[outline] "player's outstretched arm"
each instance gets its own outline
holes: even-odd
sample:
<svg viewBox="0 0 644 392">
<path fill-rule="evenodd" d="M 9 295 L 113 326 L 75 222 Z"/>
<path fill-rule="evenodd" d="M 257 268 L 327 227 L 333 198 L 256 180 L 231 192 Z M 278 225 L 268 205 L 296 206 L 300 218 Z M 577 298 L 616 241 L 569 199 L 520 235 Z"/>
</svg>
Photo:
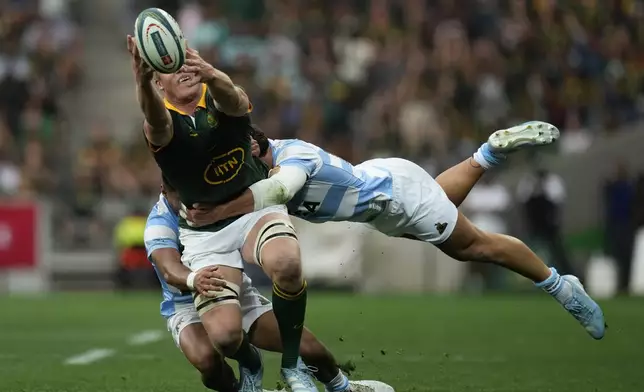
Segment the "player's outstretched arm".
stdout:
<svg viewBox="0 0 644 392">
<path fill-rule="evenodd" d="M 220 111 L 230 116 L 237 117 L 243 116 L 249 112 L 251 106 L 248 97 L 244 91 L 235 85 L 229 76 L 222 71 L 218 70 L 201 58 L 195 49 L 187 48 L 185 64 L 182 71 L 193 73 L 197 76 L 192 83 L 205 83 L 213 97 L 217 107 Z"/>
<path fill-rule="evenodd" d="M 127 40 L 128 49 L 132 59 L 132 67 L 136 82 L 137 98 L 140 106 L 145 118 L 144 130 L 147 140 L 153 145 L 157 147 L 162 147 L 169 143 L 172 137 L 172 120 L 169 112 L 165 106 L 163 100 L 154 85 L 153 78 L 153 71 L 139 55 L 135 39 L 134 37 L 128 35 Z"/>
<path fill-rule="evenodd" d="M 193 209 L 188 210 L 182 209 L 181 216 L 191 225 L 196 227 L 208 225 L 224 219 L 245 214 L 263 209 L 270 206 L 286 204 L 304 185 L 308 177 L 306 172 L 298 166 L 286 166 L 273 168 L 271 176 L 252 185 L 239 197 L 227 203 L 214 207 L 196 204 Z"/>
</svg>

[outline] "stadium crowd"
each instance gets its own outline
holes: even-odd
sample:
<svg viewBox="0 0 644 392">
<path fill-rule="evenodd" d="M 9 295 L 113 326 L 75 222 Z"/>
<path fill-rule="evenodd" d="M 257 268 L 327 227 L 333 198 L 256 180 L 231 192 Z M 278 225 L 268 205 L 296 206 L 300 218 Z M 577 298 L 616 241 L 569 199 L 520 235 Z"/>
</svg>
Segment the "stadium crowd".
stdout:
<svg viewBox="0 0 644 392">
<path fill-rule="evenodd" d="M 62 93 L 78 85 L 80 76 L 79 57 L 80 41 L 72 16 L 73 1 L 0 1 L 0 195 L 35 196 L 55 192 L 60 180 L 57 175 L 65 169 L 58 165 L 58 157 L 65 130 L 65 114 L 60 111 L 60 98 Z"/>
<path fill-rule="evenodd" d="M 574 153 L 586 150 L 600 132 L 612 132 L 642 118 L 644 90 L 644 2 L 637 0 L 584 1 L 526 0 L 224 0 L 218 1 L 132 0 L 134 14 L 148 6 L 160 7 L 175 15 L 191 45 L 248 91 L 254 105 L 253 118 L 269 135 L 280 138 L 297 137 L 314 142 L 353 162 L 379 155 L 396 155 L 415 160 L 434 173 L 470 154 L 491 131 L 508 124 L 536 118 L 554 123 L 562 129 L 559 152 Z M 131 146 L 119 145 L 111 136 L 108 121 L 89 133 L 88 144 L 71 160 L 58 159 L 65 136 L 65 114 L 59 108 L 60 97 L 80 83 L 79 32 L 71 12 L 73 0 L 0 1 L 0 190 L 0 194 L 57 195 L 86 228 L 87 223 L 101 233 L 93 209 L 104 197 L 149 200 L 158 192 L 155 168 L 142 143 Z"/>
<path fill-rule="evenodd" d="M 178 7 L 177 16 L 189 42 L 249 90 L 255 106 L 254 117 L 271 136 L 304 138 L 355 161 L 377 154 L 395 154 L 418 160 L 428 160 L 441 168 L 468 153 L 494 129 L 516 121 L 537 118 L 556 124 L 566 131 L 560 147 L 567 153 L 587 149 L 596 131 L 613 130 L 639 117 L 643 88 L 641 66 L 644 39 L 642 2 L 636 1 L 602 1 L 558 2 L 553 0 L 465 1 L 388 0 L 280 1 L 234 0 L 186 2 Z"/>
</svg>

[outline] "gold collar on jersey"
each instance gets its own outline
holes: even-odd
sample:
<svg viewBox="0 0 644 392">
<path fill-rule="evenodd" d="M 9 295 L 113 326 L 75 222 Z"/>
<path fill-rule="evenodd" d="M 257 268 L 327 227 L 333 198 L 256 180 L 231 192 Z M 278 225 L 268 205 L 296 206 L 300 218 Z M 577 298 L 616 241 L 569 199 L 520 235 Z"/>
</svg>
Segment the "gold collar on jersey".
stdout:
<svg viewBox="0 0 644 392">
<path fill-rule="evenodd" d="M 196 107 L 207 108 L 206 103 L 207 86 L 204 84 L 202 84 L 202 93 L 199 101 Z M 164 97 L 164 102 L 165 106 L 167 109 L 172 110 L 182 115 L 189 115 L 189 114 L 182 111 L 177 108 L 166 99 Z"/>
</svg>

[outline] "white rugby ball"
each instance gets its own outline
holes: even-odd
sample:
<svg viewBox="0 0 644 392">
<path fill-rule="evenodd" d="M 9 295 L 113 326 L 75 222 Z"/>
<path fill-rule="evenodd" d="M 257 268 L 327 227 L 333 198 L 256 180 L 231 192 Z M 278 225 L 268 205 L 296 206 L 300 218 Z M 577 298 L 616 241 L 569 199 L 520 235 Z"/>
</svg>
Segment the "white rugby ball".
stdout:
<svg viewBox="0 0 644 392">
<path fill-rule="evenodd" d="M 150 8 L 141 12 L 138 16 L 135 23 L 135 36 L 138 50 L 141 57 L 148 65 L 158 72 L 168 74 L 178 71 L 184 64 L 186 52 L 186 43 L 181 30 L 177 22 L 166 12 L 158 8 Z"/>
</svg>

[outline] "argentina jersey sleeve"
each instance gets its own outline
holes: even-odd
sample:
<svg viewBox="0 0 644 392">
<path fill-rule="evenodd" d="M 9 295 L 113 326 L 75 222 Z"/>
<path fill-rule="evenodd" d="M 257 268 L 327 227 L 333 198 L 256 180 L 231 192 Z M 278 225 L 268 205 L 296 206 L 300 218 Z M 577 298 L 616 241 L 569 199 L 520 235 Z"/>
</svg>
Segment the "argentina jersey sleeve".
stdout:
<svg viewBox="0 0 644 392">
<path fill-rule="evenodd" d="M 148 217 L 146 224 L 144 235 L 144 240 L 148 259 L 154 251 L 159 249 L 170 248 L 180 251 L 178 236 L 178 221 L 169 210 L 164 211 L 157 203 Z M 163 201 L 159 201 L 161 204 Z"/>
<path fill-rule="evenodd" d="M 318 151 L 318 148 L 308 143 L 298 140 L 282 140 L 280 141 L 273 141 L 274 166 L 294 166 L 303 170 L 309 178 L 316 174 L 323 165 L 322 159 Z"/>
</svg>

